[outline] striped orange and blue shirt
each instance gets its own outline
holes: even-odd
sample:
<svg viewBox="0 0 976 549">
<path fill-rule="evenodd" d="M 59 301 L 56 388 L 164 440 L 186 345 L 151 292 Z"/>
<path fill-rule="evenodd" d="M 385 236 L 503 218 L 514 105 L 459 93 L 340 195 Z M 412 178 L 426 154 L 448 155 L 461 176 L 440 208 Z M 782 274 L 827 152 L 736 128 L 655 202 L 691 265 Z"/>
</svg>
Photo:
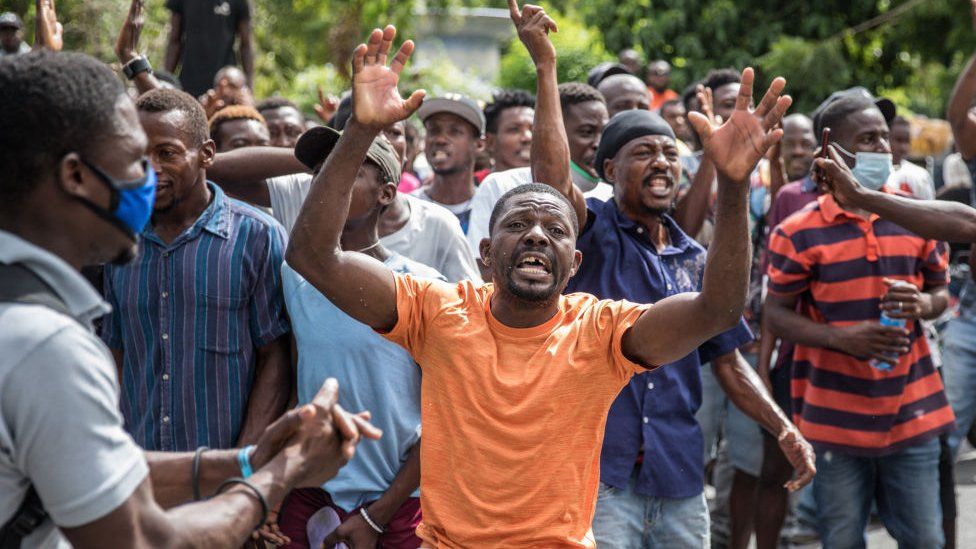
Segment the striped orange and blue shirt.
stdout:
<svg viewBox="0 0 976 549">
<path fill-rule="evenodd" d="M 234 448 L 243 423 L 255 373 L 256 349 L 289 332 L 280 274 L 286 238 L 284 230 L 273 218 L 246 204 L 227 197 L 216 185 L 208 183 L 214 196 L 211 203 L 192 226 L 167 245 L 148 227 L 144 230 L 138 257 L 127 266 L 105 266 L 104 290 L 113 310 L 102 325 L 102 336 L 109 348 L 122 350 L 124 358 L 120 402 L 127 430 L 144 449 L 162 451 L 191 451 L 202 444 L 213 448 Z"/>
<path fill-rule="evenodd" d="M 887 291 L 883 278 L 903 280 L 923 289 L 948 283 L 946 246 L 938 242 L 924 239 L 891 222 L 872 215 L 867 219 L 844 211 L 828 193 L 775 228 L 769 239 L 769 293 L 784 295 L 804 294 L 804 315 L 819 323 L 846 326 L 880 319 L 880 299 Z M 945 395 L 941 378 L 931 359 L 929 348 L 919 322 L 909 322 L 911 352 L 901 356 L 892 370 L 885 372 L 872 367 L 867 361 L 832 349 L 797 345 L 794 352 L 792 388 L 794 421 L 807 439 L 819 449 L 831 449 L 855 455 L 881 456 L 930 439 L 953 428 L 954 417 Z"/>
</svg>

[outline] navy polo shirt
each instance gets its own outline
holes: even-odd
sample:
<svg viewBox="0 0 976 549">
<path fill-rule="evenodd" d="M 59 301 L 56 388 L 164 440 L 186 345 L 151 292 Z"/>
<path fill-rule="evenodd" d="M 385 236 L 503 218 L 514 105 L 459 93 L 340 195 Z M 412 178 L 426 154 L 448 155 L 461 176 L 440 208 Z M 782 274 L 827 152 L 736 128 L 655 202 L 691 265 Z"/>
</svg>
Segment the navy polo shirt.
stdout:
<svg viewBox="0 0 976 549">
<path fill-rule="evenodd" d="M 601 482 L 619 488 L 627 487 L 641 449 L 644 453 L 635 491 L 645 497 L 682 498 L 698 495 L 704 490 L 703 436 L 695 415 L 701 404 L 702 394 L 700 367 L 711 359 L 729 353 L 754 338 L 743 320 L 736 328 L 712 338 L 686 357 L 650 372 L 634 376 L 612 405 L 608 417 L 601 458 Z M 664 216 L 663 222 L 670 234 L 671 244 L 659 254 L 648 237 L 646 229 L 622 215 L 613 199 L 603 202 L 590 198 L 587 202 L 589 217 L 576 246 L 583 254 L 582 265 L 567 287 L 566 293 L 587 292 L 602 299 L 627 300 L 639 303 L 654 303 L 673 294 L 700 291 L 706 256 L 705 249 L 684 233 L 670 217 Z"/>
</svg>

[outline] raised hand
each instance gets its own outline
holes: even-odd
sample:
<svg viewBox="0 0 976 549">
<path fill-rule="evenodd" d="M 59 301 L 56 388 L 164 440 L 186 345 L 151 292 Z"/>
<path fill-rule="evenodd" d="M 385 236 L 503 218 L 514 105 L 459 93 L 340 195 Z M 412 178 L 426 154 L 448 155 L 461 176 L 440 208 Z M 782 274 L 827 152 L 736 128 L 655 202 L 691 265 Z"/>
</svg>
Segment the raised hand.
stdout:
<svg viewBox="0 0 976 549">
<path fill-rule="evenodd" d="M 54 0 L 37 0 L 36 5 L 36 26 L 35 45 L 49 49 L 53 51 L 61 51 L 63 47 L 63 25 L 57 21 L 57 17 Z"/>
<path fill-rule="evenodd" d="M 511 18 L 516 28 L 520 40 L 524 44 L 536 66 L 549 62 L 556 62 L 556 51 L 548 36 L 549 31 L 558 32 L 555 21 L 539 6 L 530 4 L 524 5 L 520 11 L 517 0 L 508 0 Z"/>
<path fill-rule="evenodd" d="M 132 0 L 127 17 L 123 25 L 115 46 L 115 52 L 119 61 L 123 64 L 127 63 L 138 56 L 138 47 L 139 39 L 144 23 L 143 10 L 144 4 L 144 0 Z"/>
<path fill-rule="evenodd" d="M 701 139 L 706 156 L 712 161 L 720 175 L 733 182 L 745 183 L 758 162 L 775 142 L 782 138 L 783 130 L 775 128 L 792 102 L 790 96 L 780 96 L 786 84 L 785 79 L 779 77 L 774 80 L 757 108 L 752 109 L 754 70 L 746 67 L 742 74 L 740 89 L 732 117 L 719 126 L 709 122 L 706 116 L 697 112 L 689 113 L 689 119 Z"/>
<path fill-rule="evenodd" d="M 406 101 L 402 98 L 398 89 L 399 76 L 414 49 L 414 43 L 409 39 L 402 45 L 389 66 L 386 65 L 388 54 L 396 34 L 395 26 L 388 25 L 384 30 L 374 29 L 370 35 L 367 44 L 360 44 L 353 53 L 353 116 L 356 122 L 364 126 L 379 130 L 408 117 L 421 106 L 425 93 L 423 90 L 414 91 Z"/>
<path fill-rule="evenodd" d="M 332 119 L 338 109 L 340 102 L 339 98 L 331 94 L 326 95 L 323 91 L 321 87 L 318 87 L 318 103 L 313 106 L 314 110 L 319 118 L 324 124 L 328 124 Z"/>
</svg>

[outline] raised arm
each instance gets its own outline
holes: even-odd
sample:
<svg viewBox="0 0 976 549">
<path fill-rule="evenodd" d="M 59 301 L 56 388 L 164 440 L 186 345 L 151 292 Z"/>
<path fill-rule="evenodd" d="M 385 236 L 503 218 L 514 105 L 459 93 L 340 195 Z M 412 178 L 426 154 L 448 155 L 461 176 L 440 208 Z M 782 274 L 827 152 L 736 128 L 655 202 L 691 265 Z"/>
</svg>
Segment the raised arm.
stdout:
<svg viewBox="0 0 976 549">
<path fill-rule="evenodd" d="M 36 5 L 36 10 L 35 49 L 45 48 L 54 51 L 61 51 L 63 47 L 63 28 L 62 24 L 58 22 L 57 17 L 54 0 L 37 0 Z"/>
<path fill-rule="evenodd" d="M 666 298 L 643 313 L 623 337 L 623 352 L 633 360 L 651 367 L 674 361 L 690 353 L 706 340 L 733 327 L 739 322 L 746 299 L 751 255 L 747 211 L 748 179 L 759 160 L 782 135 L 782 129 L 774 129 L 792 102 L 789 96 L 780 96 L 785 86 L 785 79 L 775 78 L 756 110 L 751 109 L 754 71 L 749 67 L 743 71 L 740 90 L 733 115 L 720 126 L 713 125 L 700 113 L 691 113 L 690 118 L 703 142 L 705 154 L 714 164 L 718 175 L 718 196 L 714 239 L 709 250 L 701 292 L 680 294 Z"/>
<path fill-rule="evenodd" d="M 242 200 L 260 206 L 271 206 L 270 192 L 266 180 L 275 177 L 307 172 L 308 168 L 294 157 L 294 149 L 277 147 L 263 146 L 259 147 L 245 147 L 216 154 L 212 166 L 207 169 L 207 176 L 230 193 Z"/>
<path fill-rule="evenodd" d="M 248 18 L 242 20 L 238 23 L 237 34 L 238 32 L 241 64 L 246 77 L 248 87 L 253 90 L 254 82 L 254 57 L 253 34 L 252 20 L 250 16 L 250 6 Z"/>
<path fill-rule="evenodd" d="M 964 243 L 976 243 L 976 209 L 954 201 L 932 200 L 919 200 L 871 190 L 861 186 L 832 144 L 829 148 L 829 158 L 817 158 L 814 163 L 819 169 L 813 171 L 817 182 L 826 185 L 838 202 L 846 206 L 856 207 L 872 212 L 901 226 L 924 238 Z"/>
<path fill-rule="evenodd" d="M 353 114 L 335 148 L 314 180 L 292 232 L 285 260 L 331 301 L 350 316 L 378 330 L 392 329 L 397 319 L 395 279 L 392 272 L 380 262 L 366 255 L 341 249 L 340 238 L 348 213 L 353 187 L 369 146 L 384 128 L 411 115 L 421 104 L 425 92 L 416 90 L 405 102 L 400 95 L 397 86 L 399 75 L 414 48 L 413 42 L 408 40 L 400 48 L 390 66 L 386 66 L 387 57 L 396 33 L 394 26 L 387 26 L 385 30 L 373 29 L 367 45 L 359 44 L 353 55 Z"/>
<path fill-rule="evenodd" d="M 587 210 L 583 194 L 573 183 L 570 170 L 571 157 L 563 119 L 558 89 L 556 51 L 548 36 L 549 31 L 558 32 L 555 22 L 541 7 L 527 4 L 520 11 L 517 0 L 509 0 L 510 15 L 520 38 L 532 58 L 537 74 L 537 93 L 531 150 L 531 164 L 533 180 L 550 185 L 567 197 L 574 206 L 581 226 L 585 223 Z"/>
<path fill-rule="evenodd" d="M 171 73 L 175 74 L 176 70 L 181 58 L 183 46 L 182 37 L 182 14 L 177 12 L 171 12 L 169 31 L 165 53 L 164 66 L 165 70 Z"/>
<path fill-rule="evenodd" d="M 706 155 L 701 160 L 699 167 L 692 178 L 691 185 L 685 194 L 678 200 L 672 217 L 684 232 L 693 237 L 699 234 L 704 224 L 710 207 L 709 203 L 716 174 L 714 166 Z M 696 93 L 702 114 L 713 124 L 721 124 L 721 117 L 714 114 L 712 89 L 699 84 L 696 89 Z"/>
<path fill-rule="evenodd" d="M 144 0 L 132 0 L 126 19 L 121 29 L 115 47 L 115 52 L 118 60 L 123 66 L 140 56 L 138 49 L 139 39 L 144 22 L 144 17 L 142 12 L 144 5 Z M 161 87 L 160 83 L 150 71 L 144 71 L 135 76 L 133 82 L 140 94 Z"/>
</svg>

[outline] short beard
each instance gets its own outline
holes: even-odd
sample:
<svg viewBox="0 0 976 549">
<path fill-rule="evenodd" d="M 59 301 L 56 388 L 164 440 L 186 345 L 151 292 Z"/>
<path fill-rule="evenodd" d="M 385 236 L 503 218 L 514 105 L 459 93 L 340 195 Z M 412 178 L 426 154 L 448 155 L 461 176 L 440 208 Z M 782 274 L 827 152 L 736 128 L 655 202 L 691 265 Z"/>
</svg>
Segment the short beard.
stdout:
<svg viewBox="0 0 976 549">
<path fill-rule="evenodd" d="M 558 292 L 557 286 L 539 289 L 527 289 L 516 285 L 510 276 L 515 267 L 509 269 L 505 278 L 505 285 L 508 292 L 517 298 L 523 301 L 540 304 L 550 301 Z"/>
</svg>

